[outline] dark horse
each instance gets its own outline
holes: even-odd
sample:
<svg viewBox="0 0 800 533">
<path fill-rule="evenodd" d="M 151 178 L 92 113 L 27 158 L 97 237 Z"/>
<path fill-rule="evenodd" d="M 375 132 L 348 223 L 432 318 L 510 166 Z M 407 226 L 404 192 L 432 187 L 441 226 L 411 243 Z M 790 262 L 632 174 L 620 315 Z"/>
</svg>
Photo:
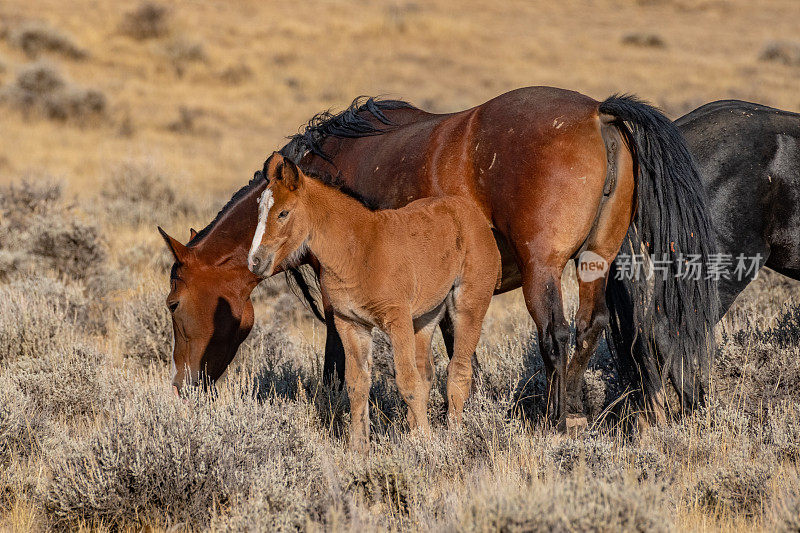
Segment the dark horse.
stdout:
<svg viewBox="0 0 800 533">
<path fill-rule="evenodd" d="M 698 163 L 716 238 L 717 252 L 733 260 L 740 256 L 750 259 L 747 265 L 756 267 L 742 275 L 732 272 L 718 279 L 719 304 L 717 320 L 721 318 L 755 275 L 759 267 L 766 266 L 793 279 L 800 280 L 800 115 L 748 102 L 726 100 L 707 104 L 680 118 L 676 122 Z M 608 295 L 612 298 L 620 298 L 618 320 L 611 323 L 612 337 L 617 345 L 621 366 L 652 396 L 658 396 L 662 383 L 652 380 L 660 375 L 668 375 L 677 383 L 680 375 L 679 358 L 658 348 L 669 348 L 667 324 L 653 328 L 662 339 L 651 344 L 633 336 L 631 306 L 625 305 L 629 288 L 625 288 L 622 281 L 612 278 Z M 666 372 L 656 371 L 666 365 Z"/>
<path fill-rule="evenodd" d="M 579 306 L 576 318 L 576 352 L 568 363 L 569 326 L 563 314 L 560 278 L 567 262 L 588 256 L 595 266 L 611 264 L 624 240 L 637 250 L 643 246 L 656 257 L 667 257 L 668 270 L 657 273 L 652 298 L 646 295 L 649 281 L 640 278 L 634 297 L 636 329 L 647 333 L 656 323 L 655 316 L 663 314 L 672 347 L 678 349 L 686 383 L 696 397 L 702 394 L 701 370 L 708 362 L 708 336 L 717 299 L 714 282 L 678 277 L 680 253 L 708 258 L 713 238 L 696 167 L 677 128 L 659 112 L 635 98 L 614 96 L 601 103 L 575 92 L 545 87 L 530 87 L 509 92 L 472 109 L 452 114 L 430 114 L 401 101 L 358 101 L 342 113 L 318 115 L 280 151 L 304 170 L 344 186 L 378 208 L 397 208 L 419 198 L 455 194 L 472 200 L 493 225 L 503 260 L 503 281 L 499 293 L 522 286 L 527 308 L 535 322 L 548 382 L 549 411 L 552 421 L 562 423 L 570 402 L 578 396 L 583 372 L 611 316 L 619 313 L 616 299 L 606 308 L 608 270 L 579 280 Z M 257 199 L 267 184 L 258 176 L 232 198 L 215 220 L 185 246 L 164 234 L 175 257 L 168 300 L 175 332 L 173 384 L 195 383 L 202 377 L 212 381 L 222 374 L 254 323 L 249 293 L 260 280 L 247 270 L 247 253 L 257 225 Z M 334 329 L 325 293 L 321 294 L 329 331 L 325 375 L 342 374 L 341 344 Z"/>
</svg>

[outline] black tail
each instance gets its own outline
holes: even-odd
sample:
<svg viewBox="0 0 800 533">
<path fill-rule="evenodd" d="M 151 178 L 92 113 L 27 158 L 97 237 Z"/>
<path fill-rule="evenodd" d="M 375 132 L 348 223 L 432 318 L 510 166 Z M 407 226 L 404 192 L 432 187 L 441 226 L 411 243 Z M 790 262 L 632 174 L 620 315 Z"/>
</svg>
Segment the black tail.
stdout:
<svg viewBox="0 0 800 533">
<path fill-rule="evenodd" d="M 600 112 L 615 117 L 615 123 L 625 137 L 638 169 L 637 189 L 638 208 L 609 280 L 607 300 L 611 317 L 611 335 L 621 361 L 633 362 L 638 371 L 638 377 L 645 393 L 657 393 L 668 376 L 676 386 L 685 406 L 702 403 L 713 351 L 713 326 L 716 320 L 718 300 L 716 283 L 706 277 L 705 267 L 714 249 L 714 233 L 706 208 L 704 192 L 696 164 L 676 126 L 659 111 L 633 96 L 612 96 L 599 105 Z M 655 267 L 651 282 L 622 271 L 632 254 L 641 254 L 644 248 Z M 704 266 L 698 280 L 693 273 L 688 277 L 685 260 L 690 258 Z"/>
</svg>

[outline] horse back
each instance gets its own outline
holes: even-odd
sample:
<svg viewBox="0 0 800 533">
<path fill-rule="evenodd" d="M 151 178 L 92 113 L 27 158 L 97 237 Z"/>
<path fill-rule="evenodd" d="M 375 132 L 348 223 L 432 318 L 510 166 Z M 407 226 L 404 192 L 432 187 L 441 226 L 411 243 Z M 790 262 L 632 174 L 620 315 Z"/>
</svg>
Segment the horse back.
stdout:
<svg viewBox="0 0 800 533">
<path fill-rule="evenodd" d="M 680 118 L 676 122 L 698 164 L 713 221 L 719 251 L 735 257 L 742 253 L 745 257 L 767 257 L 767 266 L 793 277 L 800 277 L 800 192 L 800 115 L 748 102 L 728 100 L 707 104 Z M 723 281 L 721 289 L 723 311 L 748 281 L 737 283 Z M 726 285 L 737 285 L 728 290 Z"/>
</svg>

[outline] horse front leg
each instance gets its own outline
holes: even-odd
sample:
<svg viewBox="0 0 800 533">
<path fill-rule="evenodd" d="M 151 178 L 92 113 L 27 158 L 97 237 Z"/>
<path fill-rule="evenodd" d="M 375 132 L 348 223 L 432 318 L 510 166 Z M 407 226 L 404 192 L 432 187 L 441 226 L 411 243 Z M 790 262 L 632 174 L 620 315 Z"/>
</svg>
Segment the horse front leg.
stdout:
<svg viewBox="0 0 800 533">
<path fill-rule="evenodd" d="M 366 453 L 369 449 L 369 442 L 370 424 L 368 402 L 371 383 L 371 370 L 372 358 L 371 354 L 372 340 L 371 333 L 367 328 L 336 316 L 335 323 L 342 336 L 345 354 L 345 380 L 351 409 L 350 448 L 359 452 Z"/>
</svg>

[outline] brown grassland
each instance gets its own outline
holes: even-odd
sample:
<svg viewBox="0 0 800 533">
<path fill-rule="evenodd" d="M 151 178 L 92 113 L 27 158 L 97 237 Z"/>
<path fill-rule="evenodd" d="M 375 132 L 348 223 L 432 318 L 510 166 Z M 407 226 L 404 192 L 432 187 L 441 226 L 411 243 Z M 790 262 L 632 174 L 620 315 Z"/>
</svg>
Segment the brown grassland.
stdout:
<svg viewBox="0 0 800 533">
<path fill-rule="evenodd" d="M 794 0 L 589 0 L 553 2 L 377 1 L 262 2 L 254 0 L 181 2 L 5 0 L 0 4 L 0 530 L 409 530 L 483 531 L 800 530 L 800 301 L 797 283 L 765 270 L 719 325 L 710 405 L 681 421 L 639 433 L 628 425 L 627 387 L 601 352 L 586 375 L 585 402 L 592 427 L 575 439 L 542 429 L 543 383 L 534 332 L 517 291 L 494 299 L 479 349 L 480 379 L 461 428 L 447 429 L 442 394 L 446 357 L 437 345 L 437 381 L 430 408 L 435 433 L 428 441 L 406 431 L 384 339 L 378 338 L 377 370 L 370 398 L 374 440 L 369 458 L 355 457 L 346 450 L 347 395 L 320 385 L 323 331 L 280 280 L 265 281 L 255 294 L 257 324 L 213 400 L 199 393 L 182 403 L 166 387 L 172 327 L 164 302 L 170 260 L 155 230 L 156 223 L 186 240 L 189 226 L 202 228 L 284 139 L 318 111 L 343 107 L 359 94 L 405 98 L 425 109 L 444 112 L 466 108 L 518 86 L 549 85 L 571 88 L 601 100 L 614 92 L 634 92 L 663 108 L 673 119 L 707 101 L 734 97 L 796 111 L 800 108 L 800 3 Z"/>
</svg>

